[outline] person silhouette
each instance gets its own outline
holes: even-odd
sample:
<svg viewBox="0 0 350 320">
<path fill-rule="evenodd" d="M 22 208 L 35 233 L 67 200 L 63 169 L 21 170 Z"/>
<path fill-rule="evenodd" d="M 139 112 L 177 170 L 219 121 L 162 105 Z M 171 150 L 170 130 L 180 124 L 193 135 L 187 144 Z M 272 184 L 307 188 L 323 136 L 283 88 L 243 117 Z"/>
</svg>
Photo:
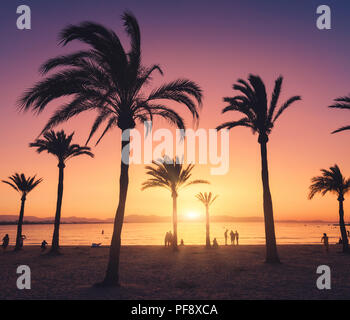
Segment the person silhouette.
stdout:
<svg viewBox="0 0 350 320">
<path fill-rule="evenodd" d="M 326 252 L 329 252 L 329 239 L 326 233 L 324 233 L 322 239 L 321 237 L 321 242 L 323 242 L 326 249 Z"/>
<path fill-rule="evenodd" d="M 231 230 L 230 234 L 231 244 L 232 245 L 234 245 L 235 237 L 235 235 L 233 231 Z"/>
<path fill-rule="evenodd" d="M 169 232 L 166 232 L 164 240 L 165 246 L 168 246 L 169 242 Z"/>
<path fill-rule="evenodd" d="M 225 245 L 227 245 L 228 231 L 228 230 L 227 228 L 224 234 L 225 240 Z"/>
<path fill-rule="evenodd" d="M 184 241 L 185 240 L 181 239 L 180 246 L 184 246 Z"/>
<path fill-rule="evenodd" d="M 239 245 L 239 233 L 236 231 L 238 230 L 235 231 L 236 245 Z"/>
<path fill-rule="evenodd" d="M 40 247 L 41 247 L 42 251 L 45 251 L 46 249 L 46 247 L 48 243 L 45 241 L 47 240 L 43 240 Z"/>
<path fill-rule="evenodd" d="M 26 240 L 26 236 L 25 235 L 21 235 L 20 240 L 20 248 L 22 248 L 24 243 L 24 240 Z"/>
<path fill-rule="evenodd" d="M 214 238 L 213 241 L 213 248 L 218 248 L 219 246 L 216 238 Z"/>
<path fill-rule="evenodd" d="M 168 246 L 171 246 L 173 241 L 173 236 L 171 231 L 169 231 L 168 234 L 168 238 L 167 242 Z"/>
<path fill-rule="evenodd" d="M 3 240 L 2 246 L 5 251 L 7 247 L 8 247 L 9 243 L 9 237 L 7 233 L 2 240 Z"/>
</svg>

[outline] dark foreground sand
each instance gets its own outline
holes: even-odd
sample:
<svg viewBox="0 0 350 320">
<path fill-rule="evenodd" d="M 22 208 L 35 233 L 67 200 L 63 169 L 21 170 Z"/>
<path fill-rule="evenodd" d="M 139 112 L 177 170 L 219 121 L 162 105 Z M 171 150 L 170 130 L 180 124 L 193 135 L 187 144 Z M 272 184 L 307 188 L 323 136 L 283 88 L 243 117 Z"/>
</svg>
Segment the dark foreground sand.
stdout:
<svg viewBox="0 0 350 320">
<path fill-rule="evenodd" d="M 122 248 L 121 261 L 121 273 L 122 288 L 100 289 L 91 287 L 94 283 L 102 279 L 105 271 L 109 248 L 69 247 L 62 248 L 63 256 L 49 256 L 40 253 L 40 249 L 36 247 L 26 247 L 22 252 L 16 253 L 12 251 L 0 252 L 0 299 L 350 299 L 350 256 L 341 254 L 338 247 L 331 247 L 331 252 L 327 255 L 321 246 L 284 245 L 279 247 L 280 255 L 283 261 L 282 265 L 269 265 L 264 263 L 264 246 L 221 247 L 217 250 L 210 250 L 197 246 L 182 247 L 178 253 L 160 246 L 130 246 Z M 21 290 L 16 289 L 16 267 L 23 264 L 30 266 L 32 274 L 32 290 Z M 324 264 L 330 266 L 332 273 L 332 289 L 320 291 L 316 287 L 316 267 Z"/>
</svg>

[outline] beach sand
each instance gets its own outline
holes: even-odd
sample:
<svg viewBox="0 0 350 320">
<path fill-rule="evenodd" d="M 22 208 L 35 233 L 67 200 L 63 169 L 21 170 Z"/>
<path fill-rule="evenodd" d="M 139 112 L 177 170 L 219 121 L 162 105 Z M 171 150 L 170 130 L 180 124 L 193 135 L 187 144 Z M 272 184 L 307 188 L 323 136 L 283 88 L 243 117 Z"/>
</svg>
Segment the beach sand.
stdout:
<svg viewBox="0 0 350 320">
<path fill-rule="evenodd" d="M 39 247 L 25 247 L 22 252 L 0 251 L 0 299 L 350 299 L 350 255 L 342 255 L 340 246 L 331 246 L 329 255 L 322 246 L 302 245 L 284 245 L 279 247 L 280 256 L 283 263 L 279 265 L 269 265 L 264 262 L 265 246 L 223 246 L 216 250 L 197 246 L 185 246 L 175 253 L 171 249 L 158 246 L 126 246 L 122 248 L 120 272 L 122 288 L 93 288 L 93 283 L 103 280 L 109 248 L 63 247 L 61 256 L 49 256 L 41 253 Z M 18 290 L 16 286 L 16 268 L 20 265 L 27 265 L 31 268 L 32 286 L 31 290 Z M 327 265 L 331 268 L 332 284 L 331 290 L 318 290 L 316 286 L 317 277 L 316 270 L 319 265 Z"/>
</svg>

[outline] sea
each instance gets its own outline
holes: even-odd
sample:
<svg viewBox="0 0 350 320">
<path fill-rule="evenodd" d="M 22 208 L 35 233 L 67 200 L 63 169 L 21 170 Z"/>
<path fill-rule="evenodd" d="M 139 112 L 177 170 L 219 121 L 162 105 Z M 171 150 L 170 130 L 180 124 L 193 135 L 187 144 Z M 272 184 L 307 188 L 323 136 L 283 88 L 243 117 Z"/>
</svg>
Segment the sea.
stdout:
<svg viewBox="0 0 350 320">
<path fill-rule="evenodd" d="M 339 227 L 335 226 L 330 223 L 312 223 L 276 222 L 275 226 L 276 231 L 277 244 L 320 244 L 323 233 L 327 233 L 330 239 L 330 243 L 334 243 L 338 242 L 340 235 Z M 111 240 L 113 229 L 113 224 L 62 224 L 60 228 L 60 245 L 65 246 L 90 246 L 94 243 L 101 243 L 101 245 L 109 245 Z M 122 245 L 164 245 L 164 241 L 165 233 L 172 230 L 172 223 L 125 223 L 123 227 L 122 236 Z M 226 229 L 239 232 L 239 244 L 248 245 L 259 245 L 265 243 L 265 239 L 264 226 L 263 222 L 241 222 L 237 223 L 213 222 L 210 226 L 210 235 L 211 239 L 216 238 L 220 246 L 225 243 L 224 234 Z M 205 242 L 205 224 L 201 222 L 180 222 L 178 225 L 178 235 L 179 243 L 182 238 L 185 245 L 203 245 Z M 49 224 L 25 224 L 22 233 L 26 236 L 25 245 L 39 245 L 44 239 L 50 244 L 53 231 L 53 225 Z M 0 240 L 5 234 L 9 234 L 10 240 L 10 245 L 14 245 L 16 233 L 16 225 L 0 225 Z"/>
</svg>

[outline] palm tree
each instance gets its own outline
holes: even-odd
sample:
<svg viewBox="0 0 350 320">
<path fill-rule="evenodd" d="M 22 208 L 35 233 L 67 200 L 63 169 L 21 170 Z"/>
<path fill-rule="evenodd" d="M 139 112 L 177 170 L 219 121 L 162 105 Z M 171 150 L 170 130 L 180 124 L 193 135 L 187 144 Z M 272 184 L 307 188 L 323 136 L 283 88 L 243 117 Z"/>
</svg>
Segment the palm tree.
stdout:
<svg viewBox="0 0 350 320">
<path fill-rule="evenodd" d="M 26 177 L 23 173 L 21 174 L 15 173 L 15 174 L 7 178 L 12 181 L 1 180 L 2 182 L 7 184 L 11 186 L 15 190 L 21 194 L 21 205 L 19 217 L 17 227 L 17 232 L 15 250 L 20 250 L 22 247 L 22 229 L 24 213 L 25 204 L 26 198 L 29 192 L 33 190 L 37 185 L 43 181 L 43 178 L 36 179 L 36 176 L 30 177 Z"/>
<path fill-rule="evenodd" d="M 177 249 L 177 202 L 178 192 L 183 188 L 195 184 L 206 183 L 210 183 L 205 180 L 195 180 L 189 181 L 194 165 L 192 164 L 185 166 L 181 162 L 177 156 L 174 160 L 169 158 L 168 156 L 164 156 L 163 158 L 157 161 L 153 161 L 153 165 L 147 166 L 144 168 L 147 170 L 146 173 L 150 178 L 142 184 L 142 190 L 154 187 L 162 187 L 167 189 L 171 192 L 171 196 L 173 200 L 173 239 L 172 243 L 175 250 Z"/>
<path fill-rule="evenodd" d="M 277 110 L 277 105 L 281 90 L 283 77 L 281 76 L 276 80 L 270 103 L 268 105 L 266 89 L 263 81 L 259 76 L 249 75 L 249 84 L 246 80 L 239 79 L 237 84 L 233 84 L 233 89 L 239 91 L 240 95 L 224 98 L 224 102 L 229 103 L 221 112 L 235 111 L 245 115 L 240 120 L 227 122 L 217 127 L 217 131 L 224 128 L 229 129 L 240 126 L 250 128 L 254 134 L 258 132 L 258 141 L 260 145 L 261 153 L 264 215 L 265 224 L 266 246 L 266 262 L 271 263 L 279 263 L 279 259 L 277 251 L 274 223 L 272 199 L 269 184 L 269 179 L 267 153 L 267 143 L 269 140 L 269 136 L 277 120 L 286 109 L 295 101 L 301 100 L 301 96 L 294 96 L 290 98 Z"/>
<path fill-rule="evenodd" d="M 346 229 L 344 221 L 344 207 L 343 209 L 344 196 L 350 189 L 350 179 L 345 179 L 342 174 L 337 164 L 329 168 L 329 170 L 323 169 L 321 171 L 323 176 L 319 176 L 312 178 L 312 183 L 310 187 L 310 191 L 309 198 L 312 199 L 316 193 L 320 193 L 324 195 L 328 192 L 335 193 L 338 197 L 337 199 L 339 203 L 339 225 L 342 239 L 343 247 L 343 252 L 348 252 L 348 241 Z"/>
<path fill-rule="evenodd" d="M 346 109 L 350 110 L 350 96 L 346 96 L 344 97 L 340 97 L 333 100 L 337 102 L 336 103 L 328 107 L 333 108 L 342 109 Z M 336 133 L 347 130 L 350 130 L 350 125 L 348 126 L 344 126 L 332 132 L 333 134 Z"/>
<path fill-rule="evenodd" d="M 66 162 L 70 159 L 81 155 L 95 156 L 90 151 L 90 147 L 84 146 L 83 147 L 77 144 L 72 144 L 74 133 L 67 136 L 63 130 L 57 132 L 50 130 L 43 134 L 44 139 L 36 139 L 35 142 L 29 144 L 30 147 L 36 148 L 38 153 L 45 151 L 50 154 L 54 155 L 58 161 L 59 174 L 58 185 L 56 209 L 53 235 L 52 242 L 51 253 L 59 253 L 59 231 L 61 216 L 61 211 L 63 195 L 64 169 L 66 166 Z"/>
<path fill-rule="evenodd" d="M 205 206 L 206 210 L 206 247 L 210 247 L 210 237 L 209 218 L 209 208 L 214 201 L 215 201 L 218 196 L 214 196 L 211 192 L 207 193 L 205 192 L 204 194 L 201 192 L 196 195 L 196 196 L 200 202 L 201 201 Z"/>
<path fill-rule="evenodd" d="M 163 85 L 147 93 L 143 90 L 145 86 L 149 87 L 154 71 L 158 71 L 162 74 L 161 68 L 157 65 L 146 67 L 141 64 L 140 31 L 136 18 L 130 13 L 126 12 L 122 17 L 125 29 L 131 40 L 130 51 L 125 51 L 118 36 L 111 30 L 99 24 L 91 22 L 84 22 L 78 25 L 71 25 L 65 28 L 60 34 L 61 43 L 65 45 L 76 39 L 87 45 L 87 49 L 48 60 L 40 69 L 44 74 L 59 67 L 59 71 L 47 77 L 23 94 L 20 100 L 20 107 L 24 110 L 32 110 L 38 114 L 45 109 L 49 102 L 63 96 L 69 96 L 74 99 L 67 104 L 57 109 L 42 131 L 46 131 L 59 124 L 85 111 L 97 111 L 98 115 L 92 126 L 88 140 L 93 136 L 102 123 L 107 123 L 97 143 L 101 141 L 102 137 L 112 128 L 117 127 L 122 130 L 121 156 L 119 187 L 119 202 L 115 218 L 113 235 L 111 242 L 110 253 L 105 280 L 98 285 L 111 286 L 119 286 L 119 262 L 122 230 L 129 180 L 129 144 L 130 140 L 129 129 L 133 129 L 138 121 L 143 122 L 151 120 L 155 117 L 164 118 L 181 129 L 185 129 L 184 121 L 174 110 L 164 105 L 165 100 L 169 100 L 186 106 L 197 122 L 199 118 L 198 109 L 202 101 L 202 92 L 197 84 L 187 79 L 180 79 Z"/>
</svg>

